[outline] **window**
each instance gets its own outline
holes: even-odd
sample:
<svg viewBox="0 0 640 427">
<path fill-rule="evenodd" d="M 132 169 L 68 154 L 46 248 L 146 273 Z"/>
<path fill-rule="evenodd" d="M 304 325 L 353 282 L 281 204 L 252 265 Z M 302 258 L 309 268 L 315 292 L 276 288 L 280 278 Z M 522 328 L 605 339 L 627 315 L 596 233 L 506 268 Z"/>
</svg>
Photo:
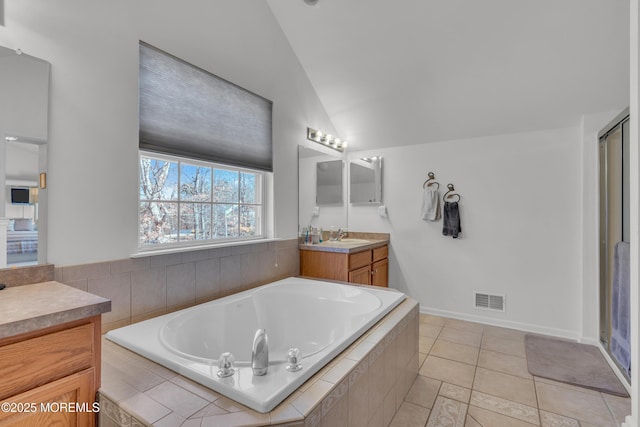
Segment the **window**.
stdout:
<svg viewBox="0 0 640 427">
<path fill-rule="evenodd" d="M 141 151 L 139 157 L 139 248 L 150 248 L 158 246 L 200 244 L 213 242 L 246 240 L 264 237 L 263 172 L 207 162 L 186 159 L 175 156 L 153 154 Z"/>
</svg>

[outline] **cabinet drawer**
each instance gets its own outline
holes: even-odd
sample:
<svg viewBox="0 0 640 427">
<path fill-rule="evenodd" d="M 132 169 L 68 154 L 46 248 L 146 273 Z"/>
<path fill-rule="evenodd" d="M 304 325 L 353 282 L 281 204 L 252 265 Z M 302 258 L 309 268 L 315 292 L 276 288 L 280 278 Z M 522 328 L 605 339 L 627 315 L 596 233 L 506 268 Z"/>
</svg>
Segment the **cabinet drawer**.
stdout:
<svg viewBox="0 0 640 427">
<path fill-rule="evenodd" d="M 371 263 L 372 257 L 372 250 L 366 250 L 366 251 L 355 253 L 349 255 L 348 269 L 351 270 L 361 267 L 365 266 Z"/>
<path fill-rule="evenodd" d="M 89 323 L 72 328 L 29 339 L 0 347 L 0 359 L 2 363 L 0 367 L 0 399 L 6 398 L 87 368 L 91 367 L 93 360 L 94 329 L 93 324 Z"/>
<path fill-rule="evenodd" d="M 383 259 L 388 258 L 388 247 L 386 244 L 385 246 L 373 249 L 372 251 L 373 253 L 373 262 L 375 262 Z"/>
</svg>

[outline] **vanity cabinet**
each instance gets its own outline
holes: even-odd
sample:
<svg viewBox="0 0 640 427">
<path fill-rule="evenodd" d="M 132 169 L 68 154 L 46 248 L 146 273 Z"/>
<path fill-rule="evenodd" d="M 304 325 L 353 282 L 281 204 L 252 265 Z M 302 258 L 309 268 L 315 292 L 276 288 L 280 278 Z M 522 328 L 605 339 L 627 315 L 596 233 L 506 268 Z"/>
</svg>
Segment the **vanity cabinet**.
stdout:
<svg viewBox="0 0 640 427">
<path fill-rule="evenodd" d="M 0 426 L 10 426 L 59 425 L 64 426 L 94 426 L 96 418 L 94 404 L 100 383 L 100 345 L 101 317 L 99 315 L 47 328 L 6 338 L 0 340 L 0 379 L 0 405 L 9 411 L 0 411 Z"/>
<path fill-rule="evenodd" d="M 349 282 L 359 284 L 388 287 L 388 244 L 370 249 L 359 250 L 356 248 L 347 253 L 316 250 L 300 249 L 300 267 L 302 276 Z"/>
</svg>

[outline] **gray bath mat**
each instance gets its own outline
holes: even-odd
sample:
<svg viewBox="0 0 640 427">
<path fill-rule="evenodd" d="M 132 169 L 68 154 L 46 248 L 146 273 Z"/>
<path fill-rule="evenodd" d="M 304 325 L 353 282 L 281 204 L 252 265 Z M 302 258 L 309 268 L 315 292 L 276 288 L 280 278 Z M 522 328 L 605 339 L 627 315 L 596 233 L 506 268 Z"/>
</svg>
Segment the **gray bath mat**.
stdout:
<svg viewBox="0 0 640 427">
<path fill-rule="evenodd" d="M 527 334 L 525 338 L 525 346 L 529 373 L 533 375 L 624 397 L 628 396 L 626 390 L 610 367 L 597 347 L 568 341 Z"/>
</svg>

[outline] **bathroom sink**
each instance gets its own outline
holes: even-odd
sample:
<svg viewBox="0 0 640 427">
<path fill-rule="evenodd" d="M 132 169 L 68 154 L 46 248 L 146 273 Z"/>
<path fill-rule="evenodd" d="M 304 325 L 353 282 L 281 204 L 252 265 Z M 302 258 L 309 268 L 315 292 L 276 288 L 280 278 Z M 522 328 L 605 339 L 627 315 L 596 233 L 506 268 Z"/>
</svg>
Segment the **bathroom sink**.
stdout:
<svg viewBox="0 0 640 427">
<path fill-rule="evenodd" d="M 371 242 L 370 240 L 353 238 L 345 238 L 339 241 L 332 241 L 328 243 L 335 244 L 349 245 L 362 244 L 366 244 Z"/>
</svg>

